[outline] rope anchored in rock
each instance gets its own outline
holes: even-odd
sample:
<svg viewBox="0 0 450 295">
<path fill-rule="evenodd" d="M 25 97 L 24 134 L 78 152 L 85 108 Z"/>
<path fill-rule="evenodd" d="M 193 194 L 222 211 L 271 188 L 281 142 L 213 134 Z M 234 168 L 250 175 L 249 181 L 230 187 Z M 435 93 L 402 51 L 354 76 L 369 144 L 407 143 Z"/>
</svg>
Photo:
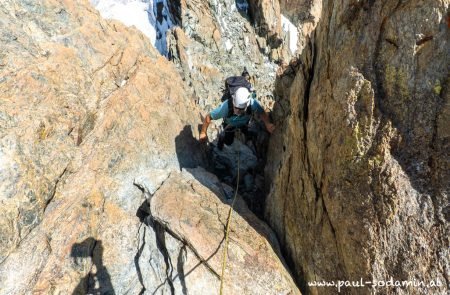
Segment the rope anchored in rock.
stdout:
<svg viewBox="0 0 450 295">
<path fill-rule="evenodd" d="M 240 155 L 239 150 L 238 148 L 237 167 L 237 175 L 236 188 L 232 203 L 228 213 L 226 229 L 225 236 L 225 241 L 223 254 L 222 267 L 221 278 L 220 291 L 220 295 L 224 294 L 223 293 L 223 290 L 225 271 L 227 263 L 227 252 L 229 240 L 229 234 L 232 215 L 233 210 L 238 191 L 239 185 L 239 180 L 240 174 L 239 176 L 240 164 Z M 237 132 L 240 132 L 239 128 Z"/>
</svg>

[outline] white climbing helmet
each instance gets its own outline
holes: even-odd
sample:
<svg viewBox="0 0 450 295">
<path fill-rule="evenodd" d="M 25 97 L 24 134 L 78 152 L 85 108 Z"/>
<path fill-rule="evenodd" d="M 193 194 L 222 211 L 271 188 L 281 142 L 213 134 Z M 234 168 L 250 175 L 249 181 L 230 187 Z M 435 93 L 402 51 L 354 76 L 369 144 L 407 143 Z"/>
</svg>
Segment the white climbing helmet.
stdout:
<svg viewBox="0 0 450 295">
<path fill-rule="evenodd" d="M 247 107 L 250 103 L 250 93 L 248 89 L 244 87 L 240 87 L 236 92 L 233 98 L 233 104 L 236 108 L 243 109 Z"/>
</svg>

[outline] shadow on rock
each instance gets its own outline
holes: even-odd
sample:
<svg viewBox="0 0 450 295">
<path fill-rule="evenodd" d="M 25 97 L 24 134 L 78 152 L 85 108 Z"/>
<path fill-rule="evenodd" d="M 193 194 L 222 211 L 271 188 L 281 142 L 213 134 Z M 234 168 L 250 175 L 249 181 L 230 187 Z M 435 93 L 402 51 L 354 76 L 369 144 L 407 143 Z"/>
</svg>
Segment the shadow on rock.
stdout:
<svg viewBox="0 0 450 295">
<path fill-rule="evenodd" d="M 186 125 L 180 133 L 175 139 L 176 152 L 180 168 L 181 171 L 183 167 L 184 168 L 194 168 L 199 166 L 207 168 L 207 157 L 206 146 L 202 144 L 193 136 L 192 129 L 190 125 Z"/>
<path fill-rule="evenodd" d="M 244 18 L 248 20 L 249 22 L 254 20 L 252 20 L 250 19 L 250 15 L 249 6 L 248 2 L 245 0 L 235 0 L 235 4 L 240 15 Z"/>
<path fill-rule="evenodd" d="M 194 137 L 191 126 L 186 124 L 175 139 L 176 151 L 180 169 L 182 173 L 173 173 L 164 177 L 160 182 L 155 180 L 156 176 L 151 176 L 149 183 L 136 180 L 135 185 L 142 191 L 146 198 L 135 214 L 144 226 L 140 227 L 138 236 L 142 237 L 138 244 L 134 261 L 139 281 L 142 287 L 140 294 L 149 292 L 153 294 L 166 293 L 174 293 L 179 290 L 184 294 L 188 294 L 189 284 L 186 278 L 197 271 L 199 267 L 205 267 L 220 280 L 220 274 L 208 262 L 215 257 L 219 257 L 225 238 L 225 227 L 221 235 L 222 225 L 226 221 L 214 218 L 213 222 L 219 221 L 223 223 L 217 226 L 218 231 L 214 231 L 212 239 L 217 245 L 200 254 L 193 245 L 186 241 L 186 237 L 177 230 L 179 222 L 183 223 L 182 217 L 166 212 L 172 217 L 177 216 L 175 220 L 163 221 L 158 217 L 158 212 L 151 212 L 153 202 L 161 202 L 171 204 L 169 207 L 174 209 L 182 207 L 184 211 L 191 212 L 185 217 L 188 221 L 198 211 L 207 210 L 194 200 L 194 204 L 185 199 L 186 203 L 170 203 L 175 199 L 171 197 L 183 195 L 189 187 L 181 187 L 177 190 L 177 184 L 183 181 L 187 184 L 191 183 L 191 188 L 195 187 L 199 189 L 197 192 L 198 200 L 203 200 L 215 208 L 220 204 L 214 200 L 217 198 L 229 208 L 234 195 L 234 188 L 223 183 L 208 167 L 205 163 L 210 163 L 212 144 L 209 148 L 206 144 L 199 143 Z M 235 215 L 239 214 L 244 228 L 252 227 L 261 237 L 268 241 L 281 262 L 286 266 L 281 254 L 276 236 L 269 226 L 252 213 L 242 198 L 238 196 L 234 209 Z M 152 281 L 145 277 L 148 260 L 146 258 L 148 254 L 142 252 L 151 245 L 157 249 L 150 254 L 152 263 L 157 265 L 158 272 L 158 281 Z M 189 249 L 198 259 L 196 265 L 186 264 Z M 150 231 L 151 239 L 145 239 L 146 231 Z M 179 245 L 174 247 L 172 238 L 179 241 Z M 246 146 L 236 139 L 237 146 Z M 167 207 L 161 210 L 172 210 Z M 154 209 L 158 211 L 159 204 Z M 152 185 L 152 181 L 159 184 Z M 170 192 L 176 192 L 173 196 Z M 234 232 L 239 229 L 232 229 Z M 225 218 L 225 214 L 220 214 Z M 206 187 L 211 193 L 207 192 Z"/>
<path fill-rule="evenodd" d="M 244 136 L 243 134 L 237 137 L 231 145 L 225 145 L 223 149 L 219 150 L 216 146 L 216 141 L 208 145 L 205 143 L 200 143 L 193 135 L 191 125 L 186 125 L 180 133 L 175 139 L 176 151 L 180 169 L 201 167 L 217 176 L 223 182 L 235 188 L 237 180 L 237 171 L 239 165 L 239 193 L 245 200 L 249 208 L 262 220 L 265 197 L 264 178 L 264 167 L 266 162 L 266 158 L 269 136 L 261 122 L 252 120 L 248 127 L 248 135 Z M 238 166 L 238 157 L 241 159 Z M 232 196 L 225 195 L 229 198 Z M 202 128 L 199 124 L 198 128 Z"/>
<path fill-rule="evenodd" d="M 234 214 L 237 214 L 263 238 L 268 241 L 278 258 L 286 267 L 287 265 L 281 253 L 280 247 L 276 235 L 266 223 L 250 210 L 243 197 L 238 193 L 233 209 Z M 196 168 L 188 169 L 183 170 L 188 173 L 200 183 L 211 191 L 223 204 L 231 205 L 235 194 L 235 188 L 223 183 L 208 171 L 206 171 L 200 167 Z M 225 230 L 224 235 L 216 251 L 206 260 L 208 260 L 217 253 L 225 239 Z M 238 229 L 232 229 L 232 231 L 236 231 Z"/>
<path fill-rule="evenodd" d="M 85 259 L 90 257 L 95 268 L 92 268 L 90 272 L 82 279 L 72 293 L 73 295 L 90 294 L 107 294 L 111 295 L 115 294 L 111 281 L 110 276 L 106 268 L 103 264 L 102 258 L 103 256 L 103 248 L 101 240 L 97 240 L 91 237 L 89 237 L 82 242 L 73 244 L 71 251 L 71 257 L 73 257 L 76 265 L 79 265 L 80 259 Z"/>
<path fill-rule="evenodd" d="M 144 226 L 139 228 L 139 232 L 143 228 L 142 240 L 138 245 L 137 252 L 134 259 L 135 265 L 138 275 L 139 281 L 142 287 L 140 294 L 144 294 L 146 292 L 151 292 L 151 294 L 161 294 L 169 290 L 171 294 L 175 294 L 177 290 L 176 281 L 178 280 L 180 284 L 182 294 L 188 294 L 186 278 L 202 265 L 207 266 L 208 261 L 219 252 L 223 239 L 220 243 L 217 248 L 209 257 L 190 268 L 186 269 L 185 263 L 187 258 L 187 245 L 183 243 L 176 258 L 177 258 L 176 263 L 172 260 L 169 248 L 167 245 L 167 234 L 171 235 L 174 239 L 180 240 L 180 238 L 165 226 L 152 218 L 150 211 L 149 203 L 146 199 L 141 205 L 136 213 L 136 215 Z M 140 261 L 144 247 L 152 247 L 150 246 L 146 246 L 145 238 L 147 229 L 154 230 L 156 246 L 162 258 L 164 267 L 160 268 L 161 271 L 165 270 L 164 279 L 160 284 L 149 286 L 152 289 L 146 289 L 141 269 Z"/>
<path fill-rule="evenodd" d="M 144 294 L 146 290 L 142 273 L 141 267 L 139 262 L 142 255 L 143 251 L 146 246 L 145 238 L 146 232 L 146 227 L 141 225 L 149 225 L 149 221 L 150 210 L 148 201 L 146 199 L 137 210 L 136 215 L 139 219 L 141 223 L 138 232 L 138 237 L 142 228 L 143 229 L 142 240 L 143 242 L 139 241 L 136 254 L 134 258 L 134 262 L 139 281 L 141 286 L 142 286 L 141 290 L 139 294 Z"/>
<path fill-rule="evenodd" d="M 264 198 L 259 198 L 254 202 L 259 201 L 262 203 L 256 208 L 261 208 L 261 212 L 251 212 L 252 204 L 245 195 L 257 194 L 257 192 L 245 190 L 246 182 L 252 182 L 247 179 L 249 174 L 258 165 L 256 157 L 248 146 L 236 139 L 232 145 L 224 147 L 223 152 L 217 154 L 212 150 L 218 150 L 213 145 L 208 146 L 199 142 L 193 135 L 190 125 L 186 125 L 180 133 L 175 139 L 176 150 L 178 159 L 180 165 L 180 169 L 184 170 L 190 174 L 204 186 L 211 190 L 225 204 L 231 204 L 235 191 L 235 186 L 237 179 L 237 168 L 236 163 L 229 164 L 236 161 L 230 158 L 230 154 L 236 154 L 236 149 L 243 151 L 249 150 L 245 154 L 241 152 L 240 157 L 242 161 L 240 167 L 240 175 L 239 179 L 240 185 L 239 193 L 246 201 L 246 205 L 240 202 L 240 205 L 235 206 L 234 211 L 240 215 L 252 227 L 271 244 L 281 261 L 284 261 L 280 253 L 277 239 L 275 235 L 267 225 L 261 219 Z M 226 168 L 231 171 L 232 178 L 227 185 L 222 183 L 223 178 L 219 174 L 220 181 L 216 176 L 217 169 L 215 166 L 217 159 L 212 159 L 213 157 L 221 156 L 228 157 L 220 163 L 230 162 Z M 251 159 L 256 164 L 251 167 L 246 166 Z M 259 192 L 262 196 L 264 192 Z"/>
</svg>

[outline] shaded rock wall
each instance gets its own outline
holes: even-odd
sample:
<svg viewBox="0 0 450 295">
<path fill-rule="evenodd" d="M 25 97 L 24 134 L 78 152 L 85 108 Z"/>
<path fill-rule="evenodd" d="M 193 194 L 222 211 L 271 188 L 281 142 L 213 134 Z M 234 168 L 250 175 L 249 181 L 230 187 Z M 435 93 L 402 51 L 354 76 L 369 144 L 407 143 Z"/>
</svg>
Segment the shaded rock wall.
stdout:
<svg viewBox="0 0 450 295">
<path fill-rule="evenodd" d="M 289 18 L 292 22 L 296 23 L 301 22 L 313 21 L 320 16 L 321 10 L 322 0 L 300 0 L 296 1 L 288 0 L 279 0 L 280 5 L 280 9 L 283 15 Z"/>
<path fill-rule="evenodd" d="M 272 48 L 276 48 L 281 45 L 281 30 L 280 5 L 278 1 L 262 0 L 249 0 L 250 14 L 256 27 L 256 31 L 261 35 L 266 38 L 267 38 L 269 43 Z"/>
<path fill-rule="evenodd" d="M 324 1 L 319 24 L 306 46 L 299 61 L 285 68 L 277 83 L 278 99 L 274 112 L 278 128 L 272 138 L 267 173 L 273 181 L 267 201 L 266 216 L 278 235 L 301 287 L 313 294 L 335 294 L 336 288 L 307 288 L 307 283 L 316 280 L 360 279 L 375 280 L 389 279 L 430 281 L 440 280 L 441 288 L 398 288 L 394 290 L 403 294 L 445 294 L 449 288 L 449 182 L 449 111 L 448 72 L 449 32 L 447 20 L 449 1 Z M 395 292 L 391 289 L 348 288 L 348 293 Z"/>
</svg>

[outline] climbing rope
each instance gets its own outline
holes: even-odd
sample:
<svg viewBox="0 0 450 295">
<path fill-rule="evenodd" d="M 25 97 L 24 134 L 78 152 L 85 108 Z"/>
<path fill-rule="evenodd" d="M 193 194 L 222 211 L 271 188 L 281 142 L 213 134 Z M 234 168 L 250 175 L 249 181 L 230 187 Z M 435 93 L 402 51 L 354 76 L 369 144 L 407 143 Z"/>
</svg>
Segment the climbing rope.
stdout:
<svg viewBox="0 0 450 295">
<path fill-rule="evenodd" d="M 239 176 L 240 164 L 240 149 L 238 149 L 237 174 L 236 188 L 232 203 L 228 213 L 226 229 L 225 238 L 225 243 L 223 253 L 222 267 L 221 278 L 220 291 L 220 295 L 224 294 L 223 293 L 224 278 L 226 266 L 227 264 L 227 253 L 229 238 L 229 233 L 233 210 L 238 191 L 239 185 L 239 180 L 240 174 Z M 240 128 L 236 130 L 240 133 Z"/>
</svg>

